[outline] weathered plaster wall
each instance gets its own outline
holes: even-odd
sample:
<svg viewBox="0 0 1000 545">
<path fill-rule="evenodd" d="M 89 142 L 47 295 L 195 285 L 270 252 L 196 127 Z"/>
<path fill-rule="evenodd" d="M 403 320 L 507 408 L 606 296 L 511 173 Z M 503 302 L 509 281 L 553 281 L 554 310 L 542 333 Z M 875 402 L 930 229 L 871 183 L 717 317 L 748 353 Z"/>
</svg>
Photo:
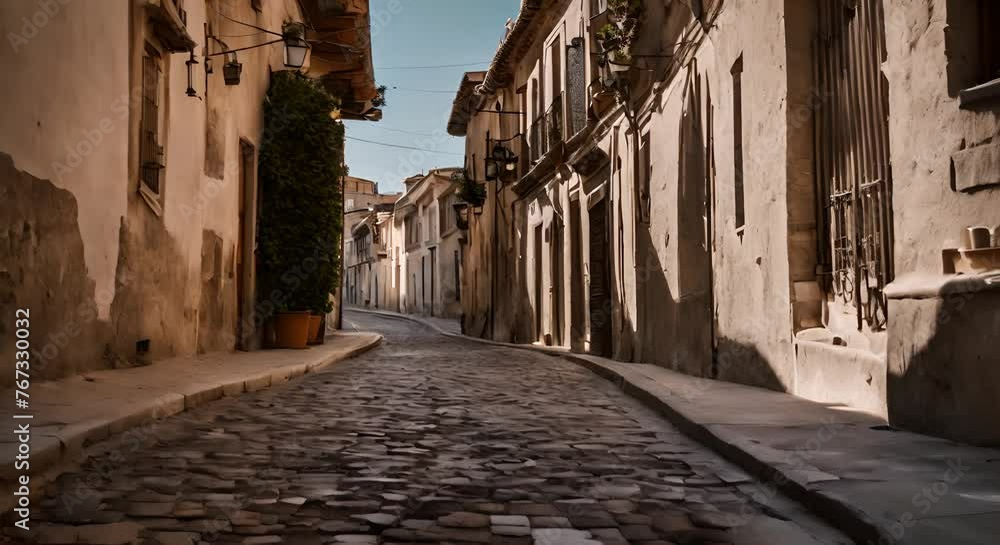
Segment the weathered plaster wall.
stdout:
<svg viewBox="0 0 1000 545">
<path fill-rule="evenodd" d="M 119 228 L 126 206 L 129 106 L 128 53 L 128 4 L 40 3 L 26 0 L 0 3 L 0 28 L 5 42 L 0 49 L 0 63 L 11 77 L 0 88 L 0 101 L 6 105 L 0 137 L 0 202 L 4 202 L 0 214 L 0 310 L 4 332 L 13 324 L 14 308 L 30 308 L 35 377 L 51 378 L 79 370 L 102 367 L 103 342 L 108 338 L 110 310 L 115 293 Z M 9 342 L 0 353 L 6 361 L 14 361 L 7 352 Z M 0 384 L 9 384 L 12 374 L 0 378 Z M 94 40 L 93 36 L 104 36 L 104 44 Z"/>
<path fill-rule="evenodd" d="M 650 360 L 696 374 L 790 391 L 794 383 L 794 358 L 789 294 L 788 213 L 786 201 L 786 122 L 787 86 L 783 2 L 776 0 L 727 3 L 695 53 L 692 61 L 667 84 L 643 130 L 649 130 L 652 149 L 651 218 L 648 229 L 639 226 L 644 238 L 636 271 L 648 299 L 657 301 L 644 311 L 639 354 Z M 733 82 L 730 67 L 743 54 L 743 126 L 746 227 L 739 233 L 735 221 Z M 707 190 L 695 181 L 705 173 L 697 167 L 699 160 L 707 160 L 712 197 L 712 286 L 705 285 L 709 277 L 702 252 L 701 215 L 705 213 L 696 193 Z M 713 291 L 716 359 L 713 365 L 704 335 L 714 318 L 704 315 L 709 290 Z"/>
<path fill-rule="evenodd" d="M 1000 179 L 1000 164 L 988 150 L 995 145 L 1000 134 L 1000 101 L 987 101 L 965 109 L 959 106 L 958 91 L 978 82 L 972 74 L 976 64 L 969 51 L 975 50 L 978 23 L 970 3 L 952 0 L 918 0 L 911 2 L 885 2 L 887 60 L 882 68 L 889 83 L 890 140 L 894 190 L 893 195 L 895 284 L 935 284 L 942 276 L 942 249 L 962 247 L 961 231 L 972 225 L 1000 226 L 1000 185 L 989 183 Z M 999 445 L 1000 437 L 996 430 L 997 362 L 994 338 L 1000 330 L 998 297 L 994 291 L 973 291 L 926 299 L 904 289 L 889 302 L 888 401 L 890 422 L 902 427 L 977 443 Z M 955 160 L 965 160 L 975 175 L 965 180 Z M 985 184 L 962 191 L 969 182 Z"/>
<path fill-rule="evenodd" d="M 961 55 L 962 40 L 976 40 L 974 30 L 962 24 L 962 15 L 971 13 L 971 6 L 961 1 L 943 0 L 918 0 L 911 2 L 885 2 L 887 60 L 883 69 L 889 83 L 890 142 L 893 174 L 893 211 L 895 223 L 895 271 L 897 277 L 912 272 L 941 273 L 941 249 L 959 247 L 961 229 L 971 225 L 1000 226 L 1000 186 L 995 185 L 973 192 L 959 191 L 952 187 L 952 158 L 962 150 L 996 143 L 1000 128 L 1000 103 L 995 101 L 973 109 L 960 109 L 957 96 L 958 88 L 971 83 L 957 74 L 969 60 Z M 1000 176 L 1000 165 L 994 162 L 989 168 Z"/>
<path fill-rule="evenodd" d="M 0 164 L 0 188 L 7 201 L 26 204 L 3 214 L 0 230 L 10 242 L 0 266 L 4 315 L 8 306 L 39 308 L 32 326 L 39 363 L 36 376 L 51 378 L 81 370 L 136 363 L 136 341 L 149 338 L 151 351 L 144 360 L 234 347 L 236 325 L 235 276 L 241 191 L 240 138 L 259 148 L 262 130 L 261 105 L 272 67 L 282 67 L 281 47 L 271 47 L 240 54 L 244 67 L 241 86 L 224 87 L 220 68 L 206 80 L 200 63 L 196 68 L 194 86 L 200 98 L 186 97 L 186 54 L 168 54 L 162 76 L 168 95 L 161 105 L 166 166 L 162 174 L 162 193 L 157 212 L 137 192 L 142 50 L 151 36 L 144 2 L 108 3 L 51 2 L 49 13 L 40 3 L 25 0 L 0 4 L 0 28 L 6 37 L 23 34 L 26 41 L 0 49 L 0 63 L 17 77 L 0 89 L 0 100 L 10 105 L 0 137 L 0 152 L 10 159 Z M 202 57 L 206 15 L 222 8 L 231 17 L 276 29 L 284 20 L 301 18 L 296 2 L 268 2 L 260 15 L 245 4 L 230 6 L 213 1 L 186 3 L 188 27 Z M 228 35 L 232 29 L 213 19 L 214 31 Z"/>
</svg>

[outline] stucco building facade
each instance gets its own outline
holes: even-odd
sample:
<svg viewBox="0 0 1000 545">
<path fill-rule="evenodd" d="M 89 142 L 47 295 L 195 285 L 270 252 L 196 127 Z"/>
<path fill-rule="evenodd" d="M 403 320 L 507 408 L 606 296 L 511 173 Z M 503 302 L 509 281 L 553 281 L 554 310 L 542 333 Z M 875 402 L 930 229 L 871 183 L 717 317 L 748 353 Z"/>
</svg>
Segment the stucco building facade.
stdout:
<svg viewBox="0 0 1000 545">
<path fill-rule="evenodd" d="M 654 363 L 693 375 L 755 385 L 885 415 L 902 427 L 980 443 L 1000 444 L 1000 432 L 982 419 L 995 417 L 996 380 L 983 380 L 999 360 L 988 339 L 1000 331 L 996 251 L 1000 209 L 996 153 L 998 76 L 989 22 L 998 15 L 989 2 L 861 0 L 805 2 L 778 0 L 678 2 L 643 0 L 626 62 L 617 63 L 601 30 L 618 20 L 603 0 L 525 0 L 487 72 L 467 73 L 456 96 L 448 132 L 466 138 L 466 178 L 484 184 L 487 197 L 482 214 L 471 218 L 464 264 L 464 326 L 467 333 L 504 341 L 551 344 L 626 361 Z M 517 155 L 513 170 L 505 169 L 509 155 Z"/>
<path fill-rule="evenodd" d="M 269 131 L 263 125 L 262 104 L 271 72 L 286 69 L 282 44 L 242 50 L 234 57 L 213 54 L 259 43 L 261 38 L 229 38 L 248 34 L 246 24 L 281 31 L 285 21 L 309 22 L 312 51 L 304 69 L 343 98 L 341 117 L 371 117 L 371 99 L 376 97 L 370 54 L 367 2 L 168 0 L 134 0 L 119 2 L 39 2 L 19 0 L 0 4 L 0 27 L 10 43 L 0 50 L 0 62 L 14 77 L 0 89 L 0 98 L 10 106 L 0 139 L 0 311 L 7 317 L 0 324 L 0 334 L 8 333 L 15 308 L 30 309 L 35 378 L 54 378 L 85 370 L 133 365 L 167 357 L 259 346 L 261 316 L 255 285 L 256 211 L 264 198 L 256 189 L 257 154 Z M 326 32 L 336 32 L 340 40 L 357 44 L 363 54 L 349 58 L 324 46 Z M 224 83 L 224 64 L 234 60 L 242 65 L 238 86 Z"/>
</svg>

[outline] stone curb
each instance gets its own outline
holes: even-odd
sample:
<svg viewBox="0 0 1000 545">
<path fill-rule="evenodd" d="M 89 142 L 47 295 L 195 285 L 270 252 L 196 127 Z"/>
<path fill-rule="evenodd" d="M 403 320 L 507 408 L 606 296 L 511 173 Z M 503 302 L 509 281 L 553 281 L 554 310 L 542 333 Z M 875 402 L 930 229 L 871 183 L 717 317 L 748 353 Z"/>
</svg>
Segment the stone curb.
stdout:
<svg viewBox="0 0 1000 545">
<path fill-rule="evenodd" d="M 641 379 L 626 376 L 617 370 L 601 362 L 602 358 L 572 353 L 564 349 L 492 341 L 449 332 L 417 317 L 371 310 L 349 309 L 354 311 L 411 321 L 427 326 L 444 335 L 485 344 L 539 352 L 553 356 L 560 356 L 612 382 L 625 393 L 663 416 L 684 433 L 765 482 L 774 484 L 782 492 L 839 529 L 858 543 L 879 543 L 881 539 L 890 539 L 889 543 L 894 542 L 892 536 L 881 532 L 877 523 L 866 513 L 857 509 L 845 498 L 832 496 L 811 487 L 799 477 L 787 473 L 780 468 L 786 465 L 776 450 L 770 458 L 763 452 L 750 450 L 742 445 L 753 445 L 751 437 L 742 435 L 722 437 L 640 383 Z"/>
<path fill-rule="evenodd" d="M 355 357 L 382 344 L 384 337 L 373 333 L 371 341 L 345 352 L 334 352 L 297 364 L 279 367 L 225 382 L 207 382 L 187 384 L 177 392 L 169 392 L 150 399 L 127 413 L 121 413 L 106 419 L 97 419 L 71 424 L 53 433 L 39 433 L 32 437 L 31 458 L 32 467 L 44 469 L 30 471 L 32 501 L 44 492 L 45 485 L 76 465 L 78 456 L 90 445 L 122 432 L 155 423 L 169 417 L 219 399 L 257 391 L 288 382 L 293 379 Z M 0 512 L 8 513 L 14 508 L 16 499 L 13 494 L 18 485 L 5 475 L 0 504 Z M 12 463 L 6 464 L 5 471 L 14 469 Z"/>
</svg>

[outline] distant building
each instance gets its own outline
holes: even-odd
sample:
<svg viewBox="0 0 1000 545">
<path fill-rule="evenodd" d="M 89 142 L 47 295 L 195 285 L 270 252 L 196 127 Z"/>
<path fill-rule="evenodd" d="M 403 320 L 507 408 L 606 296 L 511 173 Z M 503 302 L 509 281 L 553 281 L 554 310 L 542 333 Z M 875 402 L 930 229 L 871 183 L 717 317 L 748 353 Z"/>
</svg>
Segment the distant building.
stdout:
<svg viewBox="0 0 1000 545">
<path fill-rule="evenodd" d="M 457 168 L 442 168 L 404 180 L 405 191 L 393 205 L 376 204 L 367 209 L 356 209 L 346 214 L 345 229 L 349 229 L 348 246 L 345 252 L 345 284 L 344 297 L 347 305 L 432 316 L 457 318 L 461 316 L 462 262 L 464 235 L 459 225 L 453 176 L 462 170 Z M 360 194 L 369 196 L 370 186 L 364 186 Z"/>
<path fill-rule="evenodd" d="M 348 306 L 362 306 L 376 308 L 386 308 L 386 294 L 381 291 L 388 289 L 384 282 L 385 276 L 379 272 L 380 261 L 385 258 L 385 245 L 392 233 L 385 222 L 391 220 L 393 205 L 401 194 L 380 194 L 377 182 L 351 176 L 344 176 L 344 248 L 342 286 L 342 299 Z M 338 299 L 335 306 L 340 304 Z"/>
</svg>

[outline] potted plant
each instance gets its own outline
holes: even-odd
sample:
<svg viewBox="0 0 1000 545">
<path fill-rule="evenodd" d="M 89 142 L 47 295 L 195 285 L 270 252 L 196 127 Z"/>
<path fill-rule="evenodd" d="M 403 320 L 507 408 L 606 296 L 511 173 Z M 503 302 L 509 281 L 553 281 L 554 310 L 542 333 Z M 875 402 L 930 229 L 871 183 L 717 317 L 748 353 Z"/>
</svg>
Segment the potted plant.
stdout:
<svg viewBox="0 0 1000 545">
<path fill-rule="evenodd" d="M 482 207 L 486 200 L 486 190 L 485 185 L 479 183 L 469 178 L 466 174 L 464 170 L 456 173 L 452 181 L 457 184 L 456 195 L 463 201 L 473 208 Z"/>
<path fill-rule="evenodd" d="M 317 82 L 297 72 L 283 71 L 274 73 L 264 102 L 265 135 L 260 154 L 259 177 L 263 198 L 259 230 L 259 292 L 266 297 L 262 304 L 275 310 L 272 321 L 276 346 L 288 348 L 306 348 L 312 331 L 314 339 L 319 334 L 309 326 L 319 326 L 323 315 L 331 310 L 330 295 L 335 289 L 340 272 L 341 198 L 339 181 L 342 171 L 344 133 L 342 125 L 328 115 L 339 105 Z"/>
<path fill-rule="evenodd" d="M 596 33 L 596 37 L 602 48 L 604 62 L 613 74 L 619 74 L 630 71 L 633 59 L 631 48 L 635 40 L 638 29 L 642 6 L 641 0 L 610 0 L 608 9 L 610 22 L 601 27 Z"/>
</svg>

